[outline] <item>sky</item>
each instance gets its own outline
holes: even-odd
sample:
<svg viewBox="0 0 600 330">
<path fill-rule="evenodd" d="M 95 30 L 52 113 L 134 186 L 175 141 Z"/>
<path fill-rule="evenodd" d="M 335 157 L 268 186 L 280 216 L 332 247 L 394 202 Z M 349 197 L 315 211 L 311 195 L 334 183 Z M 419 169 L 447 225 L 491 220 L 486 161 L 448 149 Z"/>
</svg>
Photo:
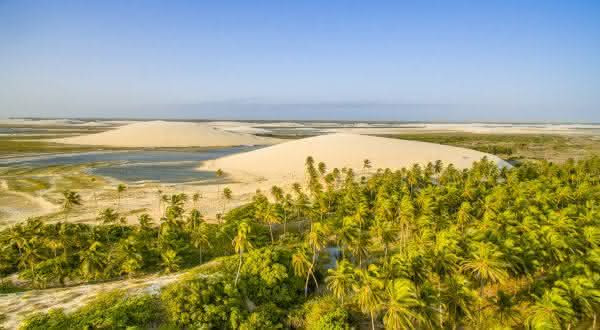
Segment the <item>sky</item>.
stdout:
<svg viewBox="0 0 600 330">
<path fill-rule="evenodd" d="M 600 1 L 511 1 L 335 1 L 226 1 L 60 1 L 0 0 L 0 117 L 80 117 L 163 118 L 396 120 L 417 121 L 541 121 L 600 122 Z"/>
</svg>

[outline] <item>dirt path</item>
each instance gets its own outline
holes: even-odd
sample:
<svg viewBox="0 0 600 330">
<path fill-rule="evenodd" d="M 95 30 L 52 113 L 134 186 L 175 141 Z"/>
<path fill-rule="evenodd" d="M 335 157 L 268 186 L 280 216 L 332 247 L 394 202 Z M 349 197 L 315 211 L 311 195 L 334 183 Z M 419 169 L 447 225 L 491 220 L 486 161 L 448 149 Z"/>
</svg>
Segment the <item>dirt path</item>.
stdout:
<svg viewBox="0 0 600 330">
<path fill-rule="evenodd" d="M 179 273 L 160 276 L 155 275 L 139 278 L 114 281 L 95 284 L 89 284 L 71 287 L 36 290 L 17 293 L 5 294 L 0 294 L 0 313 L 5 315 L 8 318 L 0 326 L 9 329 L 16 329 L 23 317 L 34 312 L 45 312 L 52 308 L 63 308 L 68 311 L 81 307 L 85 302 L 94 297 L 99 293 L 119 289 L 135 290 L 141 292 L 158 293 L 161 288 L 178 279 L 183 274 Z"/>
</svg>

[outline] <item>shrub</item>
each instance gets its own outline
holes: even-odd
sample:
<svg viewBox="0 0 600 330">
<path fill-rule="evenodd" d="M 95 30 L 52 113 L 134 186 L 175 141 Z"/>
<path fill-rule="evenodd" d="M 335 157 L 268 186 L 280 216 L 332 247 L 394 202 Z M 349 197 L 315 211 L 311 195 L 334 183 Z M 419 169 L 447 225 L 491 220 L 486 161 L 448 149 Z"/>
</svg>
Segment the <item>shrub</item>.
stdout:
<svg viewBox="0 0 600 330">
<path fill-rule="evenodd" d="M 137 295 L 129 296 L 123 291 L 114 291 L 99 296 L 89 302 L 81 308 L 70 314 L 65 314 L 62 309 L 57 309 L 51 310 L 47 313 L 36 313 L 26 318 L 21 325 L 21 329 L 112 329 L 134 327 L 138 326 L 145 327 L 160 322 L 163 318 L 163 313 L 158 300 L 156 296 L 148 295 Z"/>
<path fill-rule="evenodd" d="M 204 329 L 211 328 L 238 328 L 246 313 L 243 300 L 237 289 L 234 287 L 232 278 L 216 274 L 196 279 L 179 282 L 164 289 L 161 297 L 166 313 L 169 322 L 181 327 L 200 328 Z"/>
</svg>

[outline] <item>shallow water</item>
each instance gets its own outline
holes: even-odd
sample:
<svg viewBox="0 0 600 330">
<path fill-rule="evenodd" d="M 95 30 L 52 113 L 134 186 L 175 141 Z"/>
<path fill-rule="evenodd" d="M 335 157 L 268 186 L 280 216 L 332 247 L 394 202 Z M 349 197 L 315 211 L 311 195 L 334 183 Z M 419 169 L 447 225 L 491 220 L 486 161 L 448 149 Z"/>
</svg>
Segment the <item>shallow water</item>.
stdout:
<svg viewBox="0 0 600 330">
<path fill-rule="evenodd" d="M 178 183 L 194 181 L 211 181 L 216 179 L 215 173 L 211 171 L 200 171 L 196 169 L 202 161 L 210 160 L 237 153 L 251 151 L 261 147 L 255 146 L 247 146 L 245 147 L 235 147 L 198 151 L 173 151 L 155 150 L 96 152 L 46 156 L 31 159 L 14 159 L 4 164 L 31 166 L 37 167 L 93 163 L 109 163 L 98 167 L 90 169 L 90 173 L 114 178 L 119 180 L 132 182 L 139 181 L 156 181 L 168 183 Z"/>
</svg>

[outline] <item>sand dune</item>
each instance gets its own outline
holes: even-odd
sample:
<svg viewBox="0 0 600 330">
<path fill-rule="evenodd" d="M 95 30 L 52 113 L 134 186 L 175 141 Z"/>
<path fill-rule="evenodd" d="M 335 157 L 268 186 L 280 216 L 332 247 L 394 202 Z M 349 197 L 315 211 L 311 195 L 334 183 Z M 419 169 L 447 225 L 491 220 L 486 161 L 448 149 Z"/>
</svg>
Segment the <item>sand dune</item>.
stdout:
<svg viewBox="0 0 600 330">
<path fill-rule="evenodd" d="M 140 122 L 127 125 L 105 132 L 87 135 L 51 140 L 55 142 L 70 144 L 124 147 L 204 147 L 271 144 L 278 143 L 277 139 L 258 137 L 250 134 L 235 132 L 229 132 L 206 124 L 186 122 L 151 121 L 149 122 Z"/>
<path fill-rule="evenodd" d="M 386 168 L 397 169 L 403 167 L 408 167 L 415 163 L 425 164 L 440 159 L 446 164 L 452 163 L 459 168 L 470 167 L 474 161 L 478 161 L 485 156 L 502 167 L 510 165 L 496 156 L 473 150 L 430 143 L 342 133 L 307 138 L 284 143 L 245 153 L 232 155 L 204 163 L 203 168 L 215 169 L 220 168 L 233 175 L 242 178 L 249 175 L 257 176 L 268 180 L 281 181 L 298 180 L 304 176 L 304 164 L 307 156 L 312 156 L 318 162 L 325 162 L 329 169 L 336 167 L 340 168 L 347 167 L 361 171 L 364 159 L 369 159 L 374 168 Z"/>
</svg>

